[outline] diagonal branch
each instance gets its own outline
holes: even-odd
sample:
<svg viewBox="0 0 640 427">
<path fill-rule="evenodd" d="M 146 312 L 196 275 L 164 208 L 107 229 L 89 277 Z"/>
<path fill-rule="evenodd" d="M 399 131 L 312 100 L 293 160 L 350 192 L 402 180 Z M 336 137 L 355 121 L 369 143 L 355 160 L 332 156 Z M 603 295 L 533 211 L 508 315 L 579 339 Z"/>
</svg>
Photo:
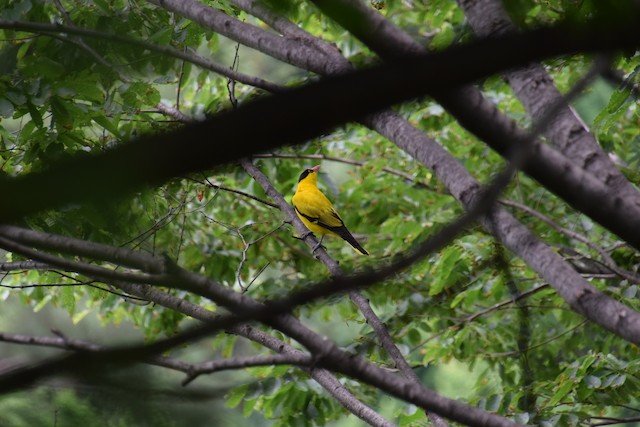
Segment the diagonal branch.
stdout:
<svg viewBox="0 0 640 427">
<path fill-rule="evenodd" d="M 294 294 L 284 300 L 263 305 L 243 295 L 239 295 L 200 276 L 170 265 L 166 284 L 210 298 L 236 312 L 235 316 L 220 316 L 203 327 L 190 330 L 179 335 L 160 341 L 148 346 L 117 349 L 90 360 L 90 364 L 99 363 L 103 360 L 127 360 L 131 357 L 145 357 L 202 337 L 216 331 L 250 319 L 263 321 L 281 330 L 303 344 L 322 361 L 326 359 L 332 368 L 349 375 L 359 374 L 355 377 L 406 399 L 408 389 L 415 402 L 425 409 L 439 413 L 454 420 L 458 420 L 470 425 L 482 425 L 486 422 L 495 422 L 499 425 L 514 425 L 508 421 L 443 398 L 411 381 L 398 383 L 393 375 L 362 360 L 346 354 L 330 342 L 317 336 L 289 316 L 278 315 L 287 312 L 296 306 L 336 292 L 374 283 L 397 272 L 445 244 L 478 215 L 490 207 L 512 173 L 508 172 L 502 175 L 469 212 L 424 243 L 414 254 L 380 271 L 362 275 L 352 280 L 341 277 L 334 278 L 333 285 L 321 284 Z M 10 387 L 33 381 L 43 375 L 50 375 L 53 369 L 67 371 L 76 361 L 72 355 L 65 359 L 53 360 L 32 368 L 27 368 L 9 375 L 7 380 Z"/>
<path fill-rule="evenodd" d="M 532 234 L 514 218 L 502 209 L 495 209 L 481 221 L 504 245 L 518 255 L 553 286 L 572 309 L 596 323 L 628 340 L 640 339 L 640 314 L 600 292 L 576 272 L 572 267 Z M 477 196 L 477 184 L 465 169 L 456 162 L 433 141 L 398 118 L 386 112 L 378 114 L 379 119 L 370 123 L 379 132 L 387 135 L 403 149 L 420 160 L 442 180 L 456 198 L 469 208 Z M 379 13 L 366 7 L 358 0 L 318 0 L 316 3 L 384 57 L 393 60 L 400 52 L 411 53 L 422 49 L 412 39 L 383 18 Z M 526 136 L 512 123 L 498 120 L 495 112 L 489 117 L 473 107 L 485 103 L 480 92 L 468 87 L 451 92 L 439 91 L 439 98 L 447 104 L 451 103 L 458 119 L 469 120 L 491 140 L 502 140 L 506 145 L 515 141 L 526 141 Z M 598 190 L 598 201 L 608 204 L 608 209 L 620 219 L 631 216 L 619 203 L 620 197 L 612 198 L 603 183 L 565 159 L 566 170 L 573 169 Z M 546 146 L 536 143 L 528 164 Z M 548 173 L 547 163 L 540 161 L 540 172 Z M 594 200 L 583 195 L 582 203 L 593 204 Z M 399 44 L 394 51 L 388 43 L 390 39 Z M 352 19 L 356 15 L 359 25 L 354 27 Z M 568 202 L 575 200 L 576 194 L 568 195 Z M 471 95 L 477 102 L 468 102 Z M 579 181 L 581 187 L 585 182 Z"/>
<path fill-rule="evenodd" d="M 549 55 L 578 50 L 591 51 L 614 47 L 636 46 L 639 35 L 621 24 L 616 30 L 603 33 L 596 27 L 588 27 L 582 33 L 568 32 L 562 26 L 499 39 L 486 40 L 440 53 L 406 60 L 401 63 L 379 67 L 342 77 L 338 77 L 289 91 L 276 97 L 260 100 L 233 112 L 222 114 L 204 123 L 186 127 L 179 131 L 140 139 L 134 144 L 126 144 L 98 155 L 65 162 L 42 173 L 32 173 L 18 180 L 0 182 L 0 189 L 8 198 L 25 201 L 5 207 L 0 217 L 5 222 L 46 207 L 61 206 L 73 200 L 93 200 L 97 197 L 105 198 L 146 185 L 155 185 L 171 177 L 240 158 L 249 151 L 263 150 L 287 143 L 297 143 L 345 121 L 351 120 L 390 104 L 431 91 L 437 92 L 478 78 L 485 75 Z M 599 219 L 608 218 L 608 226 L 636 245 L 640 247 L 640 227 L 626 227 L 613 212 L 602 212 Z M 206 134 L 233 139 L 237 144 L 209 144 Z M 280 120 L 263 120 L 275 111 L 288 119 L 285 124 Z M 154 162 L 145 161 L 151 149 L 156 154 Z M 54 191 L 43 191 L 42 182 L 50 184 Z M 42 197 L 20 198 L 23 194 L 34 194 Z M 112 170 L 121 171 L 115 176 L 109 176 Z M 380 90 L 373 93 L 369 87 L 376 87 Z M 624 207 L 626 201 L 615 199 Z M 626 221 L 635 216 L 627 215 Z M 243 126 L 247 122 L 255 126 Z"/>
<path fill-rule="evenodd" d="M 360 379 L 404 399 L 410 399 L 426 409 L 441 413 L 472 426 L 491 425 L 500 426 L 515 426 L 516 424 L 508 420 L 467 406 L 458 402 L 443 398 L 430 390 L 422 389 L 415 384 L 400 380 L 384 369 L 374 366 L 359 358 L 347 354 L 325 339 L 309 339 L 310 331 L 302 329 L 283 317 L 273 317 L 276 313 L 289 310 L 295 300 L 262 306 L 243 295 L 236 297 L 243 305 L 234 307 L 240 314 L 215 317 L 203 327 L 189 330 L 173 337 L 162 340 L 150 345 L 123 347 L 94 354 L 73 354 L 66 357 L 53 359 L 32 367 L 26 367 L 6 374 L 0 377 L 0 390 L 6 391 L 26 384 L 53 373 L 80 373 L 104 363 L 119 364 L 150 357 L 158 353 L 207 335 L 224 328 L 229 328 L 241 322 L 254 318 L 271 323 L 285 332 L 293 335 L 318 356 L 318 364 Z M 206 294 L 204 288 L 214 291 L 213 287 L 213 283 L 192 273 L 177 269 L 174 273 L 176 283 L 182 283 L 182 289 L 197 288 Z M 223 287 L 214 292 L 220 296 L 232 293 Z M 316 292 L 321 291 L 318 286 Z"/>
<path fill-rule="evenodd" d="M 358 290 L 353 290 L 348 293 L 349 297 L 358 308 L 379 339 L 383 347 L 406 378 L 423 387 L 422 382 L 417 376 L 395 344 L 387 328 L 373 310 L 368 300 Z M 298 233 L 302 236 L 306 235 L 305 239 L 309 247 L 315 247 L 315 237 L 311 238 L 305 226 L 297 216 L 293 208 L 273 186 L 267 177 L 254 165 L 249 160 L 243 159 L 241 164 L 245 171 L 255 179 L 276 203 L 284 214 L 288 222 L 292 223 Z M 333 277 L 343 277 L 344 274 L 334 259 L 329 256 L 323 248 L 319 247 L 316 251 L 317 256 Z M 445 422 L 432 414 L 427 414 L 437 426 L 446 426 Z"/>
<path fill-rule="evenodd" d="M 553 145 L 563 152 L 571 160 L 606 184 L 613 192 L 634 200 L 636 204 L 640 203 L 640 194 L 616 167 L 581 120 L 569 105 L 565 104 L 556 117 L 545 129 L 545 134 Z M 562 96 L 555 86 L 552 79 L 541 64 L 531 64 L 521 69 L 509 70 L 504 73 L 505 78 L 534 121 L 539 121 L 544 114 L 547 106 L 561 101 Z M 476 34 L 482 37 L 510 34 L 516 32 L 516 28 L 499 0 L 458 0 L 458 4 L 463 11 Z"/>
<path fill-rule="evenodd" d="M 117 279 L 126 278 L 135 278 L 138 283 L 149 283 L 152 276 L 135 276 L 120 274 L 116 276 L 111 275 L 110 271 L 75 261 L 69 261 L 29 249 L 17 243 L 11 243 L 11 248 L 20 253 L 31 255 L 39 259 L 44 259 L 51 265 L 61 266 L 89 275 L 94 274 L 104 281 L 141 298 L 148 299 L 153 290 L 146 285 L 132 284 Z M 359 417 L 376 426 L 392 427 L 390 423 L 378 414 L 361 403 L 328 372 L 314 369 L 310 371 L 310 375 L 315 379 L 346 408 Z M 105 258 L 111 256 L 112 252 L 106 245 L 78 241 L 60 236 L 47 235 L 28 230 L 21 230 L 16 227 L 5 226 L 11 230 L 14 237 L 28 236 L 25 240 L 33 244 L 51 248 L 57 245 L 62 246 L 66 252 L 82 243 L 81 248 L 84 253 L 89 253 L 94 256 L 100 251 L 104 251 Z M 220 301 L 220 296 L 224 294 L 228 305 L 230 300 L 234 300 L 233 292 L 227 290 L 216 284 L 209 282 L 210 287 L 215 286 L 222 290 L 216 295 L 199 290 L 204 296 L 212 297 L 216 302 Z M 156 297 L 153 301 L 180 311 L 184 309 L 186 301 L 181 300 L 172 306 L 167 304 L 167 300 L 174 297 L 167 294 L 163 295 L 155 293 Z M 209 312 L 195 306 L 187 314 L 208 322 L 215 321 L 217 317 L 205 314 Z M 288 346 L 279 341 L 272 349 L 289 354 L 298 353 L 292 350 L 287 350 Z M 229 326 L 231 331 L 244 336 L 246 328 Z M 143 254 L 142 257 L 157 260 L 147 264 L 152 265 L 161 261 L 150 255 Z M 122 258 L 123 252 L 130 252 L 125 249 L 118 249 L 118 259 Z M 61 365 L 53 365 L 55 369 L 64 369 L 65 364 L 60 360 Z M 290 321 L 304 330 L 303 326 L 291 318 Z M 242 307 L 242 302 L 236 298 L 236 308 Z M 163 277 L 157 277 L 157 283 L 164 283 Z M 260 336 L 259 331 L 253 330 L 252 334 Z M 1 244 L 6 244 L 5 239 L 0 239 Z M 317 341 L 326 341 L 319 337 Z M 182 338 L 189 340 L 189 336 Z M 269 341 L 263 337 L 262 341 Z"/>
</svg>

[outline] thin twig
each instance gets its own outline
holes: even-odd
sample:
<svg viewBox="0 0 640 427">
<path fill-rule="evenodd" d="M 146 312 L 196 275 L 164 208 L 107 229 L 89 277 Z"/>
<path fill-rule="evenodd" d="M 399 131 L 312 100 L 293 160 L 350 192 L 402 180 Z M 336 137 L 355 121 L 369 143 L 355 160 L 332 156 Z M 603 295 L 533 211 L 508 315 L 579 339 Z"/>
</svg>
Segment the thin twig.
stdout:
<svg viewBox="0 0 640 427">
<path fill-rule="evenodd" d="M 241 274 L 242 269 L 247 260 L 247 253 L 251 246 L 259 242 L 265 238 L 271 235 L 282 228 L 286 224 L 283 221 L 280 225 L 266 233 L 254 240 L 247 243 L 240 229 L 235 229 L 235 231 L 242 241 L 244 246 L 241 257 L 241 260 L 236 270 L 236 274 L 237 282 L 242 292 L 247 292 L 252 283 L 256 280 L 259 274 L 265 269 L 268 264 L 262 268 L 249 284 L 245 287 L 242 283 Z"/>
<path fill-rule="evenodd" d="M 415 351 L 421 348 L 429 342 L 441 336 L 451 330 L 456 330 L 460 329 L 465 325 L 476 320 L 476 319 L 499 309 L 509 304 L 512 304 L 530 296 L 542 290 L 550 288 L 549 284 L 543 284 L 521 293 L 515 298 L 510 298 L 472 314 L 460 320 L 455 324 L 450 326 L 443 330 L 435 334 L 430 336 L 416 345 L 411 350 L 411 352 Z"/>
<path fill-rule="evenodd" d="M 555 230 L 575 240 L 582 242 L 599 254 L 602 258 L 604 266 L 619 276 L 633 283 L 640 284 L 640 277 L 630 272 L 620 268 L 606 250 L 593 242 L 583 235 L 563 227 L 557 224 L 551 219 L 537 210 L 533 209 L 526 205 L 511 200 L 501 199 L 499 202 L 504 205 L 516 208 L 529 214 L 539 219 L 544 222 Z"/>
<path fill-rule="evenodd" d="M 290 353 L 288 354 L 281 354 L 262 356 L 235 357 L 226 359 L 216 360 L 195 364 L 191 368 L 187 373 L 187 377 L 183 380 L 182 385 L 185 386 L 194 380 L 199 376 L 205 374 L 209 374 L 225 370 L 241 369 L 249 367 L 253 367 L 277 365 L 285 365 L 308 366 L 313 363 L 313 357 L 308 354 Z"/>
<path fill-rule="evenodd" d="M 259 153 L 252 156 L 254 158 L 269 158 L 292 159 L 306 159 L 330 161 L 362 167 L 366 166 L 366 162 L 348 159 L 341 157 L 330 156 L 322 154 L 296 154 L 266 153 Z M 387 167 L 382 167 L 381 171 L 397 176 L 413 184 L 434 192 L 441 192 L 438 190 L 431 187 L 424 182 L 416 179 L 416 177 L 399 170 Z"/>
<path fill-rule="evenodd" d="M 216 73 L 233 79 L 239 82 L 271 92 L 275 93 L 284 91 L 284 87 L 267 81 L 263 79 L 230 70 L 229 68 L 214 62 L 209 59 L 190 51 L 186 53 L 168 46 L 162 46 L 144 41 L 115 34 L 101 32 L 93 30 L 75 27 L 32 22 L 10 21 L 0 19 L 0 28 L 37 33 L 50 36 L 60 34 L 67 34 L 108 40 L 108 41 L 140 47 L 142 49 L 147 50 L 180 59 Z"/>
</svg>

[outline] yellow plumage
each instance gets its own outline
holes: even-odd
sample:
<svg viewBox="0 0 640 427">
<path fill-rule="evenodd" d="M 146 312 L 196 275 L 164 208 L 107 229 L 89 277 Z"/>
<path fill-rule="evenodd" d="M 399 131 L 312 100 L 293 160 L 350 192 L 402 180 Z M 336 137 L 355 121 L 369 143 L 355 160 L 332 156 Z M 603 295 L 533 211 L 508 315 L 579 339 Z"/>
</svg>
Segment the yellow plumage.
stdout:
<svg viewBox="0 0 640 427">
<path fill-rule="evenodd" d="M 323 193 L 317 188 L 317 177 L 320 166 L 316 166 L 313 168 L 303 171 L 300 177 L 297 189 L 292 199 L 294 207 L 298 216 L 305 225 L 311 232 L 320 236 L 320 241 L 314 251 L 319 247 L 325 235 L 330 234 L 340 237 L 346 241 L 357 251 L 365 255 L 369 254 L 355 239 L 347 229 L 339 215 L 331 203 Z"/>
</svg>

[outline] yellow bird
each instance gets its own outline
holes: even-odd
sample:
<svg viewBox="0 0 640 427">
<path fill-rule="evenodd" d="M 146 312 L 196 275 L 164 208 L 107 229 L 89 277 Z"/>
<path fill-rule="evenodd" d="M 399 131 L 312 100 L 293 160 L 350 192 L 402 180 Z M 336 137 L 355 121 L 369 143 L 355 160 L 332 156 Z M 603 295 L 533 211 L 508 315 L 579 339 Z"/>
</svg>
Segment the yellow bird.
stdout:
<svg viewBox="0 0 640 427">
<path fill-rule="evenodd" d="M 320 240 L 316 246 L 312 249 L 314 253 L 320 246 L 325 235 L 328 234 L 337 235 L 346 241 L 357 251 L 364 255 L 369 255 L 367 251 L 358 243 L 345 226 L 343 221 L 327 197 L 318 189 L 316 181 L 320 167 L 319 165 L 302 172 L 300 176 L 297 189 L 292 199 L 295 210 L 300 219 L 310 231 L 312 233 L 320 235 Z"/>
</svg>

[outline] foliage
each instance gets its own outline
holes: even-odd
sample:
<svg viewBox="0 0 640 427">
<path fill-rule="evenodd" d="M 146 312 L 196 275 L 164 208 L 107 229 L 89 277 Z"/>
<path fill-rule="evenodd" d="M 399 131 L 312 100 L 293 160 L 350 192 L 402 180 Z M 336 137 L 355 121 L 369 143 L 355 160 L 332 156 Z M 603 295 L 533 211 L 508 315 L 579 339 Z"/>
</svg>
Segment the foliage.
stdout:
<svg viewBox="0 0 640 427">
<path fill-rule="evenodd" d="M 423 379 L 437 383 L 431 375 L 450 375 L 446 367 L 454 361 L 477 373 L 472 391 L 458 390 L 472 405 L 533 425 L 583 425 L 590 416 L 626 416 L 623 407 L 635 405 L 640 385 L 637 347 L 582 320 L 554 291 L 543 287 L 517 304 L 509 301 L 545 283 L 521 260 L 506 251 L 478 225 L 444 249 L 365 293 L 412 366 L 435 366 Z M 53 161 L 102 151 L 143 134 L 170 130 L 182 124 L 158 110 L 157 103 L 176 104 L 189 117 L 200 118 L 233 108 L 224 78 L 173 58 L 113 40 L 7 30 L 0 33 L 0 160 L 4 174 L 14 176 L 44 169 Z M 184 267 L 259 300 L 272 299 L 329 277 L 326 268 L 313 257 L 278 210 L 260 201 L 269 199 L 260 186 L 235 164 L 179 178 L 115 202 L 72 206 L 26 218 L 23 224 L 37 230 L 163 255 Z M 321 155 L 363 163 L 357 166 L 322 159 L 321 184 L 352 231 L 373 256 L 360 258 L 341 240 L 325 240 L 327 250 L 348 273 L 391 263 L 395 255 L 406 253 L 461 213 L 462 209 L 428 170 L 384 138 L 362 126 L 351 124 L 300 146 L 281 148 L 275 158 L 258 158 L 256 163 L 289 201 L 301 170 L 317 162 L 304 156 Z M 6 277 L 3 285 L 55 283 L 61 285 L 1 292 L 3 300 L 14 294 L 36 311 L 49 304 L 61 307 L 79 324 L 89 311 L 97 313 L 105 324 L 135 323 L 149 341 L 174 334 L 186 324 L 186 314 L 153 304 L 139 304 L 99 282 L 86 286 L 86 277 L 73 273 L 31 271 Z M 143 1 L 60 1 L 74 25 L 210 56 L 231 65 L 236 45 L 188 20 Z M 246 370 L 252 379 L 226 394 L 226 404 L 248 416 L 257 413 L 277 426 L 322 425 L 344 418 L 346 411 L 296 367 L 271 366 Z M 592 128 L 605 150 L 619 157 L 628 178 L 637 183 L 640 131 L 636 99 L 625 89 L 603 84 L 575 104 L 597 109 Z M 436 103 L 427 99 L 404 104 L 395 110 L 438 141 L 481 182 L 488 182 L 504 161 L 470 134 Z M 385 0 L 374 3 L 383 15 L 436 51 L 472 38 L 462 12 L 453 1 L 411 2 Z M 376 363 L 393 367 L 369 326 L 346 296 L 297 308 L 294 313 L 345 348 Z M 535 208 L 560 226 L 587 237 L 602 248 L 614 247 L 616 238 L 520 173 L 503 197 Z M 366 64 L 372 53 L 312 6 L 298 3 L 278 9 L 306 30 L 336 43 L 355 64 Z M 571 15 L 584 20 L 597 2 L 519 0 L 509 10 L 520 25 L 543 25 Z M 517 217 L 558 252 L 579 259 L 599 258 L 594 248 L 555 230 L 523 211 L 513 210 Z M 45 23 L 67 21 L 53 1 L 11 0 L 0 7 L 2 18 Z M 311 77 L 241 48 L 239 62 L 250 61 L 256 68 L 244 72 L 284 83 L 299 84 Z M 486 96 L 524 126 L 529 119 L 506 83 L 497 77 L 480 82 Z M 563 93 L 588 69 L 588 57 L 546 64 Z M 636 284 L 607 276 L 591 283 L 617 300 L 638 308 Z M 207 357 L 263 353 L 263 349 L 238 344 L 234 335 L 213 338 Z M 0 424 L 44 425 L 42 420 L 12 418 L 14 405 L 24 405 L 18 394 L 0 399 Z M 388 416 L 402 426 L 426 425 L 426 414 L 397 404 Z M 88 408 L 69 393 L 52 399 L 51 408 L 67 408 L 60 399 L 69 399 L 74 425 L 87 425 Z M 344 379 L 355 395 L 375 409 L 386 399 L 370 387 Z M 637 253 L 621 245 L 611 253 L 620 268 L 635 272 L 640 264 Z M 614 65 L 637 82 L 638 55 L 619 55 Z M 212 7 L 253 24 L 258 21 L 224 0 L 206 2 Z M 197 295 L 171 289 L 173 295 L 215 311 L 214 304 Z M 234 94 L 241 104 L 264 93 L 237 83 Z M 124 425 L 127 419 L 106 414 L 112 425 Z M 211 134 L 211 144 L 232 144 Z M 404 172 L 411 180 L 388 173 L 390 169 Z M 24 259 L 7 252 L 5 262 Z M 279 335 L 296 348 L 295 340 Z M 229 189 L 258 197 L 254 200 Z"/>
</svg>

